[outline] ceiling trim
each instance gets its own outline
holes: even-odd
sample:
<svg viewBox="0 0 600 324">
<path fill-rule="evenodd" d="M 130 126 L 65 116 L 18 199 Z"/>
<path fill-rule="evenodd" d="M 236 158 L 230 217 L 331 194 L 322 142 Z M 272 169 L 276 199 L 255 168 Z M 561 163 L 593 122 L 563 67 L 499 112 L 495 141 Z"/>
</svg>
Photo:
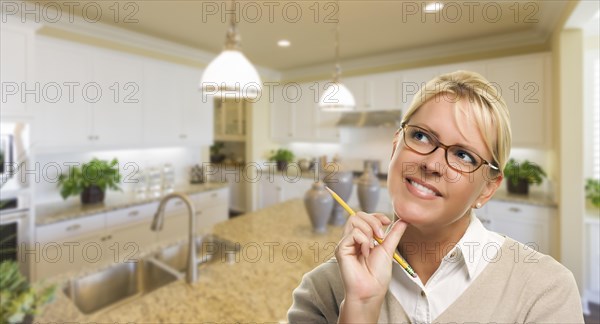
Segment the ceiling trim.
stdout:
<svg viewBox="0 0 600 324">
<path fill-rule="evenodd" d="M 408 65 L 424 61 L 438 60 L 450 57 L 473 55 L 473 53 L 501 51 L 523 47 L 546 48 L 546 33 L 538 30 L 531 30 L 500 35 L 444 44 L 429 46 L 360 58 L 341 60 L 344 76 L 361 74 L 360 71 L 385 66 L 391 67 L 396 66 Z M 333 70 L 333 60 L 332 63 L 301 67 L 282 71 L 282 80 L 289 81 L 296 80 L 327 79 Z"/>
<path fill-rule="evenodd" d="M 44 21 L 39 24 L 39 31 L 48 36 L 54 36 L 64 34 L 69 34 L 76 35 L 75 39 L 89 38 L 88 44 L 103 47 L 108 47 L 112 49 L 135 48 L 135 54 L 143 54 L 143 51 L 160 54 L 150 56 L 168 60 L 169 56 L 174 56 L 182 59 L 171 60 L 177 63 L 186 64 L 203 68 L 219 54 L 198 49 L 185 45 L 136 32 L 116 27 L 100 22 L 91 24 L 78 15 L 60 15 L 61 19 L 55 22 L 50 22 Z M 280 79 L 281 75 L 279 71 L 264 67 L 255 65 L 256 69 L 263 78 L 274 81 Z M 47 7 L 49 17 L 55 16 L 55 9 L 52 7 Z M 113 43 L 118 46 L 106 46 L 105 43 Z M 21 16 L 21 20 L 26 20 L 27 16 Z M 94 40 L 102 40 L 95 43 Z"/>
</svg>

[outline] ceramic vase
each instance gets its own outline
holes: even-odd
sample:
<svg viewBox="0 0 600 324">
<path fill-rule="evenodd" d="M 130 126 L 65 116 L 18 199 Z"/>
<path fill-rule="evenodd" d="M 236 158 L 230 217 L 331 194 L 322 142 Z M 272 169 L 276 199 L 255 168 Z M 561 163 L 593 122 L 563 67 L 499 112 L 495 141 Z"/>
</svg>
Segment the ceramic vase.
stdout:
<svg viewBox="0 0 600 324">
<path fill-rule="evenodd" d="M 353 173 L 350 171 L 339 171 L 326 177 L 325 180 L 326 185 L 340 196 L 344 201 L 348 201 L 352 193 L 353 185 Z M 340 204 L 335 203 L 332 210 L 331 216 L 329 220 L 329 224 L 337 226 L 341 226 L 346 223 L 347 217 L 346 212 Z"/>
<path fill-rule="evenodd" d="M 359 179 L 357 188 L 357 192 L 361 210 L 368 213 L 372 213 L 376 211 L 379 195 L 380 189 L 380 185 L 379 180 L 373 171 L 370 165 L 366 165 L 363 173 Z"/>
<path fill-rule="evenodd" d="M 327 223 L 330 217 L 334 202 L 333 198 L 331 196 L 325 189 L 325 184 L 320 181 L 314 183 L 311 188 L 306 192 L 304 200 L 305 207 L 309 215 L 314 232 L 319 233 L 325 233 L 327 230 Z"/>
</svg>

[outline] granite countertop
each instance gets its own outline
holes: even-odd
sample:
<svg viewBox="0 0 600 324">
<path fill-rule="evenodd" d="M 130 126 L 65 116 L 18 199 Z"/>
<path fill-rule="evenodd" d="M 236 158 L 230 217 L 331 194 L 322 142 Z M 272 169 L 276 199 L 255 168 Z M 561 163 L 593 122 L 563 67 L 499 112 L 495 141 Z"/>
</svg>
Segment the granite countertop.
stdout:
<svg viewBox="0 0 600 324">
<path fill-rule="evenodd" d="M 529 204 L 539 206 L 549 207 L 553 208 L 558 206 L 557 202 L 549 194 L 542 192 L 537 192 L 533 191 L 526 195 L 521 195 L 509 193 L 504 189 L 498 189 L 491 199 L 493 200 L 509 202 Z"/>
<path fill-rule="evenodd" d="M 83 205 L 77 201 L 73 200 L 69 202 L 56 202 L 38 205 L 34 206 L 36 218 L 36 226 L 46 225 L 58 222 L 110 211 L 136 206 L 160 200 L 161 197 L 154 197 L 142 199 L 136 198 L 131 194 L 121 194 L 106 199 L 103 203 L 90 205 Z M 181 192 L 187 194 L 192 194 L 219 189 L 227 186 L 227 183 L 206 183 L 202 184 L 192 184 L 176 188 L 174 192 Z"/>
<path fill-rule="evenodd" d="M 190 286 L 181 280 L 167 285 L 138 299 L 103 312 L 87 315 L 81 314 L 61 290 L 57 290 L 55 301 L 45 306 L 35 320 L 41 322 L 147 322 L 195 323 L 204 322 L 272 322 L 285 321 L 287 311 L 292 301 L 292 291 L 300 282 L 303 275 L 322 262 L 331 258 L 342 233 L 342 228 L 330 226 L 327 234 L 313 234 L 308 215 L 301 200 L 295 199 L 214 225 L 213 234 L 241 245 L 239 259 L 232 264 L 216 261 L 200 266 L 198 282 Z M 64 281 L 57 279 L 59 284 Z"/>
</svg>

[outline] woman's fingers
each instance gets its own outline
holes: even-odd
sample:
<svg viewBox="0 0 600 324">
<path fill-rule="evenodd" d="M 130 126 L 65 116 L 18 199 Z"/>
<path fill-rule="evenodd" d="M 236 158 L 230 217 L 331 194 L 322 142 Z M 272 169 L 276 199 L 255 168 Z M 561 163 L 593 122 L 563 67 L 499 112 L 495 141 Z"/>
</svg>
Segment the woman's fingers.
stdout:
<svg viewBox="0 0 600 324">
<path fill-rule="evenodd" d="M 388 233 L 384 240 L 382 245 L 389 256 L 393 256 L 396 249 L 403 234 L 408 224 L 400 220 L 398 220 L 393 224 L 391 229 Z"/>
<path fill-rule="evenodd" d="M 358 254 L 358 250 L 363 254 L 368 256 L 370 250 L 373 246 L 372 239 L 366 236 L 364 232 L 357 228 L 355 228 L 347 235 L 343 237 L 338 246 L 338 253 L 340 253 L 339 257 L 343 256 L 348 255 Z M 360 245 L 360 249 L 356 248 Z"/>
</svg>

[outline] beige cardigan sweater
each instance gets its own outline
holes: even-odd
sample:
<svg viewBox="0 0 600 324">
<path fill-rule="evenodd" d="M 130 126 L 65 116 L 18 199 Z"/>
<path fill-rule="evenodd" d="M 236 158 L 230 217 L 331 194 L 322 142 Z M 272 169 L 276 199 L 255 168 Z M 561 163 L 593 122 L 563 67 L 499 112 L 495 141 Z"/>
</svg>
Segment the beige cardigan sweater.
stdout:
<svg viewBox="0 0 600 324">
<path fill-rule="evenodd" d="M 580 323 L 584 323 L 579 292 L 572 273 L 551 257 L 534 251 L 507 237 L 495 260 L 491 262 L 466 290 L 433 322 L 436 323 Z M 344 297 L 344 289 L 336 259 L 332 259 L 304 275 L 300 286 L 293 291 L 293 303 L 288 312 L 288 320 L 292 323 L 336 323 L 338 319 L 339 307 Z M 381 309 L 378 323 L 407 323 L 411 321 L 395 297 L 388 291 Z"/>
</svg>

